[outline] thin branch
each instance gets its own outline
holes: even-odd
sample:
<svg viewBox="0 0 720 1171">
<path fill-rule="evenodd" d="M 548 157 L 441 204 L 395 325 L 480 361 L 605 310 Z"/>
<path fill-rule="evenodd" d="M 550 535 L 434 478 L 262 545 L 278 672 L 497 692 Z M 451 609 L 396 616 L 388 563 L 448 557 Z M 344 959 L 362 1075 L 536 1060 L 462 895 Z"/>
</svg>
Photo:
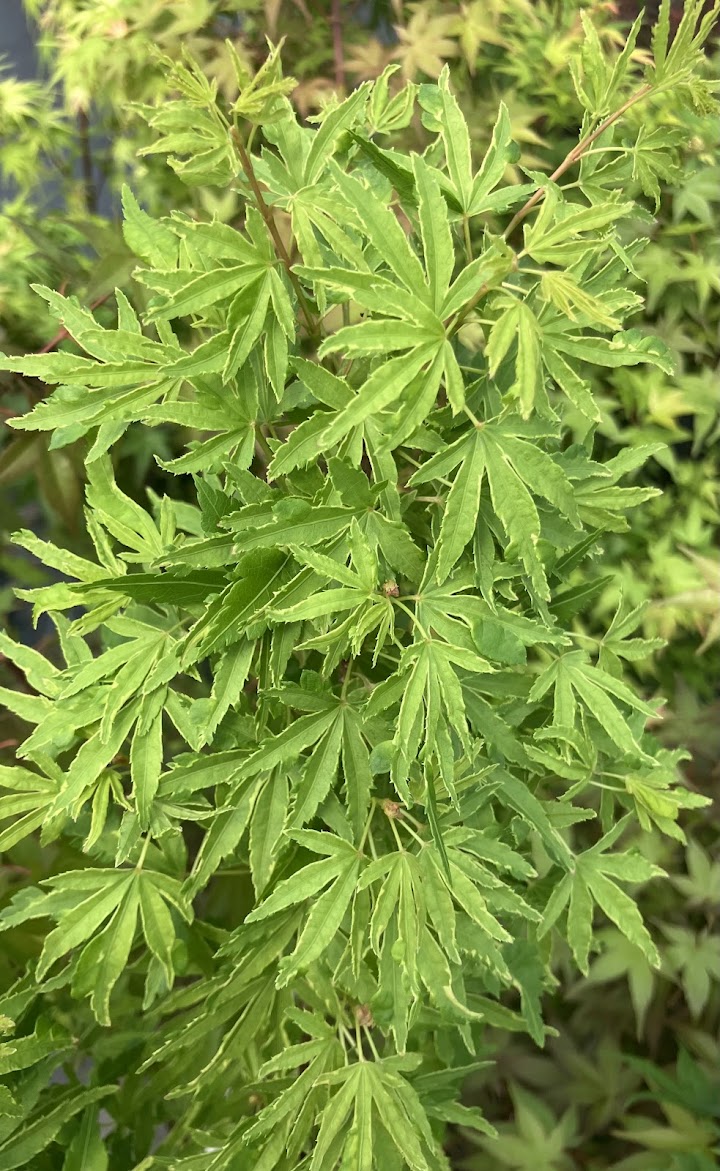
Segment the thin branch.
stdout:
<svg viewBox="0 0 720 1171">
<path fill-rule="evenodd" d="M 30 380 L 26 378 L 22 380 L 25 384 L 27 396 L 33 405 L 42 400 L 51 388 L 34 379 Z M 53 338 L 34 353 L 41 355 L 54 351 L 64 340 L 73 337 L 67 328 L 63 327 L 55 334 Z M 93 311 L 108 300 L 112 294 L 108 292 L 90 304 L 90 310 Z M 1 408 L 0 413 L 5 414 L 9 417 L 15 417 L 17 412 Z M 65 288 L 67 283 L 65 280 L 60 288 Z"/>
<path fill-rule="evenodd" d="M 651 84 L 645 84 L 593 131 L 584 137 L 573 149 L 549 177 L 549 182 L 554 182 L 559 178 L 584 155 L 598 138 L 629 109 L 644 98 L 653 88 Z M 513 232 L 545 195 L 545 186 L 540 186 L 512 219 L 504 234 L 506 240 Z M 458 315 L 452 327 L 452 332 L 456 333 L 470 313 L 489 290 L 490 286 L 484 283 Z"/>
<path fill-rule="evenodd" d="M 308 303 L 305 293 L 292 267 L 292 262 L 279 232 L 271 209 L 266 203 L 249 155 L 238 131 L 233 126 L 231 133 L 234 144 L 257 205 L 273 242 L 278 257 L 282 263 L 292 284 L 309 331 L 312 336 L 318 336 L 318 325 Z"/>
<path fill-rule="evenodd" d="M 579 142 L 550 176 L 549 182 L 554 182 L 582 157 L 588 149 L 602 134 L 634 105 L 645 97 L 653 89 L 652 85 L 648 83 L 643 86 L 621 106 L 604 120 L 598 127 Z M 512 219 L 505 232 L 503 237 L 508 238 L 514 230 L 545 195 L 545 187 L 541 186 L 534 193 Z"/>
<path fill-rule="evenodd" d="M 72 336 L 67 328 L 62 328 L 53 338 L 35 353 L 40 354 L 48 353 L 53 350 L 63 341 Z M 89 308 L 93 311 L 107 301 L 112 294 L 109 292 L 92 302 Z"/>
<path fill-rule="evenodd" d="M 473 255 L 470 231 L 469 218 L 466 214 L 463 218 L 463 234 L 466 253 L 466 257 L 468 265 L 473 261 Z"/>
<path fill-rule="evenodd" d="M 459 313 L 452 325 L 451 334 L 456 334 L 470 313 L 487 293 L 492 286 L 488 283 L 484 283 Z M 451 319 L 445 323 L 446 328 L 450 325 Z"/>
<path fill-rule="evenodd" d="M 90 130 L 88 114 L 85 110 L 81 109 L 77 117 L 80 146 L 80 152 L 83 184 L 85 207 L 88 214 L 95 214 L 97 210 L 97 190 L 94 177 L 94 171 L 90 138 Z"/>
<path fill-rule="evenodd" d="M 337 87 L 344 90 L 346 85 L 346 78 L 344 54 L 342 14 L 342 0 L 331 0 L 331 16 L 330 21 L 332 28 L 334 65 L 335 71 L 335 82 Z"/>
</svg>

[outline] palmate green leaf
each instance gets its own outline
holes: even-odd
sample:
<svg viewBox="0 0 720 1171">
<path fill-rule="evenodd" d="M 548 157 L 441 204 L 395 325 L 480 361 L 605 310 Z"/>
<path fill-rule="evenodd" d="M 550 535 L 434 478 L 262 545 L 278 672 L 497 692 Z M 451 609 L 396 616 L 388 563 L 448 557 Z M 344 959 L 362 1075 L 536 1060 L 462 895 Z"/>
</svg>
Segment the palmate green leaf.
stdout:
<svg viewBox="0 0 720 1171">
<path fill-rule="evenodd" d="M 298 753 L 309 746 L 317 743 L 336 719 L 337 715 L 335 707 L 324 703 L 320 711 L 310 713 L 291 724 L 278 734 L 269 736 L 240 766 L 236 775 L 239 780 L 252 777 L 261 772 L 269 772 L 277 765 L 291 759 L 296 758 Z"/>
<path fill-rule="evenodd" d="M 259 339 L 263 330 L 272 291 L 270 276 L 268 275 L 252 286 L 237 294 L 229 308 L 227 321 L 230 338 L 226 360 L 223 369 L 223 378 L 227 381 L 247 360 L 252 349 Z"/>
<path fill-rule="evenodd" d="M 0 771 L 0 822 L 6 823 L 0 833 L 0 850 L 7 851 L 45 823 L 49 809 L 58 793 L 58 781 L 18 766 L 1 766 Z"/>
<path fill-rule="evenodd" d="M 576 321 L 580 317 L 596 326 L 617 330 L 620 324 L 619 319 L 611 314 L 602 299 L 587 292 L 570 273 L 552 270 L 543 274 L 540 284 L 541 296 L 572 321 Z"/>
<path fill-rule="evenodd" d="M 0 1167 L 5 1171 L 12 1171 L 16 1168 L 27 1167 L 33 1159 L 51 1144 L 64 1125 L 82 1111 L 116 1092 L 115 1085 L 105 1085 L 79 1091 L 73 1090 L 64 1092 L 58 1103 L 48 1110 L 43 1104 L 18 1126 L 0 1144 Z"/>
<path fill-rule="evenodd" d="M 538 263 L 571 264 L 587 255 L 595 240 L 588 240 L 584 233 L 601 232 L 635 211 L 635 205 L 630 202 L 621 203 L 617 201 L 571 210 L 575 205 L 558 204 L 556 194 L 552 190 L 546 195 L 541 214 L 529 228 L 526 224 L 524 231 L 526 250 Z M 562 207 L 565 213 L 561 217 L 553 215 L 557 207 Z"/>
<path fill-rule="evenodd" d="M 449 175 L 454 193 L 465 215 L 469 212 L 473 202 L 471 152 L 471 144 L 467 125 L 456 99 L 450 90 L 450 73 L 446 64 L 438 80 L 437 97 L 439 101 L 439 119 Z"/>
<path fill-rule="evenodd" d="M 240 562 L 237 579 L 220 593 L 190 630 L 183 644 L 183 659 L 185 663 L 197 661 L 216 648 L 242 641 L 247 630 L 255 627 L 267 605 L 286 581 L 290 560 L 282 553 L 269 548 L 263 549 Z M 230 546 L 229 541 L 220 548 L 223 563 Z"/>
<path fill-rule="evenodd" d="M 344 583 L 338 588 L 326 588 L 314 593 L 305 590 L 303 600 L 284 608 L 270 608 L 268 616 L 272 622 L 310 622 L 322 630 L 329 625 L 327 632 L 306 640 L 303 646 L 323 647 L 348 640 L 355 654 L 369 635 L 376 630 L 375 659 L 387 637 L 392 634 L 394 619 L 391 601 L 378 587 L 379 568 L 376 555 L 354 517 L 350 526 L 350 543 L 354 565 L 360 569 L 359 573 L 326 556 L 307 549 L 292 548 L 295 559 L 317 573 L 319 577 Z M 399 550 L 404 551 L 402 541 Z M 397 560 L 391 555 L 391 563 Z"/>
<path fill-rule="evenodd" d="M 536 405 L 542 406 L 543 391 L 541 360 L 541 337 L 536 317 L 522 301 L 516 301 L 500 317 L 491 331 L 487 348 L 490 376 L 494 376 L 513 342 L 516 346 L 515 365 L 515 381 L 508 392 L 518 397 L 523 418 L 529 417 Z"/>
<path fill-rule="evenodd" d="M 242 640 L 231 646 L 219 657 L 216 667 L 208 714 L 203 737 L 207 743 L 211 743 L 218 728 L 229 711 L 238 705 L 249 675 L 255 648 L 251 639 Z"/>
<path fill-rule="evenodd" d="M 76 995 L 89 995 L 91 1009 L 99 1023 L 108 1026 L 111 1022 L 109 1007 L 112 990 L 126 968 L 135 937 L 138 919 L 140 898 L 140 884 L 136 881 L 129 883 L 122 899 L 107 926 L 97 934 L 85 945 L 74 966 L 72 987 Z"/>
<path fill-rule="evenodd" d="M 128 548 L 135 550 L 149 562 L 162 554 L 163 546 L 160 534 L 148 513 L 118 488 L 113 477 L 111 463 L 106 457 L 95 461 L 90 465 L 87 500 L 96 517 L 107 531 Z"/>
<path fill-rule="evenodd" d="M 590 715 L 594 717 L 622 753 L 642 759 L 648 759 L 616 701 L 648 717 L 654 716 L 654 708 L 640 700 L 627 685 L 596 666 L 590 666 L 583 651 L 574 651 L 562 655 L 537 679 L 529 695 L 530 700 L 541 699 L 552 687 L 554 691 L 554 723 L 558 726 L 573 726 L 577 700 L 581 701 Z"/>
<path fill-rule="evenodd" d="M 239 523 L 233 539 L 233 550 L 238 553 L 254 553 L 259 550 L 274 550 L 296 546 L 313 546 L 339 536 L 347 530 L 359 509 L 333 505 L 320 505 L 313 507 L 307 502 L 298 500 L 289 502 L 290 507 L 278 509 L 272 523 L 262 523 L 245 527 L 241 522 L 245 519 L 239 513 Z M 227 522 L 229 526 L 233 526 L 234 518 L 231 514 Z"/>
<path fill-rule="evenodd" d="M 67 771 L 64 782 L 48 811 L 48 821 L 56 816 L 70 812 L 75 817 L 92 792 L 101 775 L 116 757 L 128 734 L 140 713 L 136 699 L 113 720 L 108 735 L 104 739 L 99 728 L 81 745 Z M 38 738 L 42 727 L 37 730 Z M 25 746 L 27 751 L 28 741 Z"/>
<path fill-rule="evenodd" d="M 562 836 L 553 826 L 542 804 L 527 784 L 517 778 L 506 769 L 496 768 L 493 774 L 499 781 L 498 794 L 503 804 L 515 810 L 528 826 L 538 834 L 549 854 L 558 861 L 560 865 L 569 870 L 573 865 L 573 854 Z"/>
<path fill-rule="evenodd" d="M 339 712 L 323 736 L 315 746 L 311 755 L 305 763 L 297 789 L 290 823 L 293 828 L 301 828 L 313 818 L 319 806 L 333 786 L 336 779 L 340 756 L 344 725 L 343 714 Z"/>
<path fill-rule="evenodd" d="M 495 377 L 506 359 L 512 360 L 515 377 L 507 392 L 518 397 L 523 417 L 528 417 L 535 410 L 544 415 L 549 411 L 543 376 L 544 369 L 578 410 L 590 419 L 598 419 L 598 411 L 585 378 L 567 358 L 579 359 L 590 364 L 613 367 L 649 362 L 668 372 L 672 372 L 673 360 L 667 348 L 656 338 L 642 336 L 636 329 L 616 332 L 612 339 L 578 334 L 573 330 L 574 310 L 567 303 L 568 282 L 573 282 L 565 273 L 550 273 L 543 280 L 545 289 L 562 290 L 565 320 L 545 320 L 546 314 L 538 316 L 531 305 L 515 298 L 494 322 L 487 344 L 490 374 Z M 616 322 L 593 297 L 584 301 L 584 289 L 575 302 L 578 312 L 591 309 L 598 328 L 606 328 L 609 322 Z"/>
<path fill-rule="evenodd" d="M 646 832 L 651 832 L 654 826 L 663 833 L 681 842 L 686 842 L 685 834 L 679 823 L 680 814 L 683 809 L 702 808 L 708 804 L 708 798 L 701 794 L 689 791 L 677 785 L 677 766 L 674 762 L 668 767 L 655 761 L 653 767 L 634 770 L 625 778 L 625 787 L 634 802 L 636 815 L 641 826 Z"/>
<path fill-rule="evenodd" d="M 479 215 L 494 204 L 491 194 L 500 182 L 508 165 L 516 161 L 519 153 L 512 139 L 511 121 L 506 103 L 500 102 L 496 121 L 493 130 L 491 140 L 479 170 L 473 181 L 470 206 L 468 215 Z M 525 198 L 521 193 L 517 198 Z"/>
<path fill-rule="evenodd" d="M 221 572 L 199 570 L 189 574 L 176 573 L 154 574 L 131 573 L 115 578 L 102 578 L 76 587 L 79 595 L 97 590 L 109 591 L 140 602 L 151 603 L 165 603 L 178 606 L 201 603 L 207 598 L 221 590 L 226 580 Z"/>
<path fill-rule="evenodd" d="M 244 291 L 257 293 L 263 282 L 262 269 L 264 265 L 260 256 L 254 263 L 219 268 L 204 272 L 174 270 L 167 273 L 148 272 L 139 274 L 143 282 L 164 296 L 153 298 L 148 314 L 148 320 L 169 319 L 200 313 L 221 300 L 230 299 L 234 300 Z"/>
<path fill-rule="evenodd" d="M 184 894 L 189 903 L 206 884 L 218 869 L 220 862 L 237 848 L 250 820 L 261 782 L 254 778 L 251 782 L 240 783 L 233 788 L 229 802 L 217 811 L 199 849 L 191 872 L 184 886 Z"/>
<path fill-rule="evenodd" d="M 139 904 L 143 934 L 149 949 L 162 968 L 168 988 L 172 986 L 174 974 L 172 954 L 175 940 L 175 929 L 172 915 L 160 888 L 151 881 L 142 881 L 139 890 Z"/>
<path fill-rule="evenodd" d="M 333 941 L 345 917 L 354 895 L 361 864 L 359 858 L 353 857 L 351 861 L 346 861 L 332 885 L 317 898 L 305 922 L 293 952 L 281 962 L 277 983 L 279 987 L 286 987 L 297 973 L 305 969 L 326 951 Z"/>
<path fill-rule="evenodd" d="M 432 395 L 433 401 L 439 387 L 441 371 L 433 360 L 436 356 L 437 344 L 431 342 L 419 345 L 408 355 L 403 355 L 385 362 L 372 373 L 359 392 L 346 407 L 335 416 L 321 436 L 321 442 L 324 448 L 332 447 L 347 435 L 351 430 L 397 401 L 422 371 L 427 375 L 421 382 Z M 416 395 L 420 390 L 413 388 Z"/>
<path fill-rule="evenodd" d="M 594 365 L 613 367 L 632 365 L 647 362 L 658 367 L 669 374 L 673 372 L 674 364 L 669 350 L 660 339 L 642 334 L 636 329 L 623 330 L 610 339 L 591 336 L 582 336 L 548 329 L 543 332 L 543 342 L 551 351 L 575 358 Z"/>
<path fill-rule="evenodd" d="M 374 193 L 357 179 L 344 172 L 333 162 L 331 174 L 343 197 L 360 221 L 364 232 L 392 272 L 406 289 L 428 305 L 431 300 L 422 267 L 418 258 L 412 250 L 398 221 L 390 209 L 386 207 Z"/>
<path fill-rule="evenodd" d="M 307 1099 L 311 1095 L 319 1078 L 331 1070 L 337 1069 L 342 1062 L 342 1052 L 336 1037 L 325 1033 L 312 1042 L 312 1051 L 304 1047 L 301 1055 L 307 1060 L 307 1068 L 264 1109 L 245 1135 L 245 1142 L 249 1144 L 258 1138 L 279 1129 L 283 1132 L 283 1124 L 291 1123 L 295 1125 Z M 272 1073 L 276 1063 L 271 1060 L 263 1068 L 263 1072 Z M 297 1047 L 291 1046 L 288 1056 L 295 1057 Z M 281 1152 L 287 1144 L 287 1130 L 280 1148 Z M 304 1023 L 313 1024 L 306 1017 L 310 1014 L 305 1014 Z M 278 1061 L 279 1066 L 282 1070 L 286 1062 Z M 264 1084 L 272 1087 L 272 1081 Z"/>
<path fill-rule="evenodd" d="M 283 986 L 289 983 L 295 973 L 305 968 L 322 954 L 331 944 L 344 918 L 353 896 L 360 871 L 360 858 L 351 845 L 342 839 L 307 831 L 293 833 L 296 840 L 312 849 L 318 848 L 330 856 L 309 864 L 281 883 L 248 917 L 248 922 L 256 922 L 277 914 L 290 907 L 313 899 L 312 907 L 301 929 L 294 952 L 282 961 L 277 986 Z"/>
<path fill-rule="evenodd" d="M 419 215 L 425 267 L 432 300 L 432 308 L 438 314 L 446 298 L 455 262 L 455 253 L 446 205 L 442 197 L 439 186 L 422 158 L 415 156 L 413 162 L 419 205 Z"/>
<path fill-rule="evenodd" d="M 362 1062 L 323 1079 L 332 1083 L 340 1082 L 340 1088 L 334 1092 L 323 1112 L 317 1141 L 310 1166 L 318 1171 L 335 1165 L 338 1155 L 342 1151 L 343 1166 L 350 1165 L 368 1171 L 375 1165 L 373 1154 L 378 1148 L 377 1130 L 382 1129 L 396 1147 L 408 1166 L 415 1171 L 429 1171 L 436 1166 L 435 1145 L 425 1112 L 410 1083 L 392 1068 L 380 1062 Z"/>
<path fill-rule="evenodd" d="M 113 988 L 125 969 L 135 938 L 139 911 L 143 906 L 143 922 L 149 928 L 148 943 L 153 953 L 159 952 L 167 963 L 167 948 L 172 938 L 167 932 L 171 920 L 167 911 L 160 913 L 159 921 L 166 934 L 164 943 L 157 939 L 158 911 L 150 918 L 147 909 L 159 899 L 175 907 L 187 918 L 188 914 L 181 904 L 179 884 L 165 875 L 151 871 L 99 869 L 65 873 L 45 881 L 53 888 L 49 893 L 35 890 L 33 899 L 19 900 L 17 907 L 9 906 L 3 915 L 2 929 L 34 918 L 48 916 L 57 919 L 57 926 L 47 935 L 36 969 L 36 980 L 41 981 L 56 963 L 70 952 L 82 948 L 73 965 L 73 986 L 80 995 L 89 995 L 92 1009 L 98 1021 L 106 1025 L 110 1024 L 109 1001 Z"/>
<path fill-rule="evenodd" d="M 438 576 L 444 579 L 474 535 L 478 516 L 483 475 L 487 477 L 492 504 L 512 544 L 516 548 L 538 596 L 544 600 L 550 597 L 544 569 L 536 549 L 540 534 L 540 518 L 529 489 L 556 507 L 574 526 L 579 527 L 579 519 L 572 486 L 562 469 L 537 446 L 523 438 L 520 428 L 515 432 L 506 424 L 489 423 L 430 460 L 410 478 L 412 484 L 421 483 L 452 470 L 453 464 L 462 464 L 448 497 L 439 537 Z"/>
<path fill-rule="evenodd" d="M 173 267 L 177 261 L 178 241 L 173 227 L 162 221 L 154 219 L 141 209 L 131 189 L 126 184 L 122 190 L 123 222 L 123 235 L 128 246 L 137 257 L 149 264 L 162 269 Z"/>
<path fill-rule="evenodd" d="M 414 350 L 428 341 L 428 332 L 422 325 L 407 321 L 368 321 L 338 331 L 322 348 L 322 357 L 335 350 L 342 349 L 351 357 L 391 351 Z M 429 341 L 433 340 L 431 333 Z"/>
<path fill-rule="evenodd" d="M 258 897 L 264 893 L 272 876 L 282 845 L 282 835 L 287 823 L 289 807 L 289 785 L 287 776 L 283 770 L 278 767 L 266 780 L 255 802 L 249 837 L 249 860 L 254 888 Z"/>
<path fill-rule="evenodd" d="M 435 748 L 442 713 L 463 744 L 467 748 L 467 723 L 462 690 L 458 677 L 458 668 L 476 672 L 492 672 L 492 667 L 475 650 L 427 638 L 424 642 L 410 647 L 404 654 L 397 675 L 386 681 L 394 686 L 387 698 L 379 689 L 372 698 L 377 710 L 391 703 L 400 702 L 393 744 L 394 751 L 391 769 L 391 777 L 403 801 L 410 806 L 412 799 L 406 778 L 409 764 L 419 753 L 426 758 Z"/>
<path fill-rule="evenodd" d="M 130 758 L 133 789 L 132 795 L 136 805 L 141 828 L 145 829 L 149 828 L 152 805 L 157 790 L 162 769 L 163 748 L 162 729 L 162 713 L 158 712 L 151 720 L 148 727 L 141 731 L 139 725 L 135 730 L 131 747 Z"/>
<path fill-rule="evenodd" d="M 441 581 L 445 579 L 474 535 L 480 504 L 480 497 L 485 467 L 485 449 L 481 432 L 477 430 L 470 437 L 460 456 L 460 469 L 455 478 L 447 502 L 443 517 L 439 540 L 440 549 L 437 572 Z"/>
<path fill-rule="evenodd" d="M 303 177 L 304 183 L 309 185 L 315 182 L 333 155 L 333 148 L 340 135 L 356 122 L 360 111 L 367 100 L 369 85 L 366 83 L 360 86 L 324 118 L 318 131 L 314 136 L 312 144 L 306 158 Z"/>
<path fill-rule="evenodd" d="M 659 868 L 649 863 L 638 855 L 624 854 L 606 856 L 604 851 L 613 839 L 608 834 L 594 848 L 576 857 L 574 873 L 565 876 L 550 897 L 539 930 L 540 937 L 549 931 L 569 903 L 567 926 L 569 942 L 577 963 L 583 974 L 588 972 L 588 956 L 592 935 L 592 922 L 595 903 L 633 945 L 640 949 L 652 966 L 658 967 L 660 962 L 657 950 L 638 910 L 636 902 L 618 885 L 616 879 L 634 882 L 643 882 L 663 873 Z"/>
<path fill-rule="evenodd" d="M 450 342 L 445 341 L 435 352 L 431 362 L 417 373 L 404 390 L 390 423 L 390 436 L 383 439 L 388 449 L 392 450 L 407 442 L 424 420 L 436 399 L 441 382 L 444 378 L 447 392 L 454 409 L 458 409 L 464 400 L 462 378 L 456 378 L 459 369 Z"/>
<path fill-rule="evenodd" d="M 512 271 L 514 264 L 514 254 L 502 240 L 493 239 L 490 246 L 478 257 L 461 270 L 450 287 L 442 309 L 443 320 L 462 312 L 473 298 L 498 286 Z"/>
</svg>

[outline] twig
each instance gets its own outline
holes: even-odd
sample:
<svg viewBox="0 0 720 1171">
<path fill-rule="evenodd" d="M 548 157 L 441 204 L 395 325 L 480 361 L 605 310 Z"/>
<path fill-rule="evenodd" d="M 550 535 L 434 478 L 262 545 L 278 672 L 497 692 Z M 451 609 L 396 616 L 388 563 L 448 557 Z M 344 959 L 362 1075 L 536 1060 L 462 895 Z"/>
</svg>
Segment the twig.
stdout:
<svg viewBox="0 0 720 1171">
<path fill-rule="evenodd" d="M 549 182 L 554 182 L 582 157 L 599 137 L 630 108 L 645 97 L 653 88 L 651 84 L 646 84 L 610 115 L 592 132 L 585 136 L 572 150 L 550 176 Z M 526 217 L 545 195 L 545 186 L 540 186 L 513 217 L 504 234 L 507 240 L 514 230 Z M 489 290 L 490 286 L 485 283 L 460 312 L 452 327 L 452 332 L 456 333 L 468 315 Z"/>
<path fill-rule="evenodd" d="M 22 379 L 27 389 L 27 394 L 30 402 L 34 404 L 42 400 L 48 392 L 50 388 L 35 380 Z M 73 336 L 67 328 L 63 327 L 55 335 L 52 339 L 34 353 L 40 355 L 48 353 L 56 349 L 61 342 Z M 108 292 L 90 304 L 90 310 L 93 311 L 108 300 L 112 294 Z M 4 408 L 0 408 L 0 414 L 15 418 L 17 412 Z M 67 282 L 62 282 L 64 287 Z M 35 390 L 35 384 L 39 389 Z"/>
<path fill-rule="evenodd" d="M 63 327 L 53 338 L 35 353 L 40 354 L 48 353 L 53 350 L 64 340 L 71 337 L 69 330 Z M 110 291 L 101 297 L 92 302 L 89 308 L 93 311 L 108 300 L 111 295 Z"/>
<path fill-rule="evenodd" d="M 334 65 L 335 69 L 335 80 L 337 88 L 345 90 L 346 80 L 343 37 L 342 8 L 342 0 L 332 0 L 330 21 L 332 28 Z"/>
<path fill-rule="evenodd" d="M 81 109 L 77 116 L 80 145 L 83 185 L 86 211 L 90 214 L 95 214 L 97 210 L 97 191 L 95 183 L 90 137 L 89 119 L 86 111 Z"/>
<path fill-rule="evenodd" d="M 267 439 L 263 433 L 261 427 L 258 425 L 255 432 L 255 454 L 261 466 L 261 478 L 267 481 L 267 469 L 274 457 L 274 454 L 268 443 Z"/>
<path fill-rule="evenodd" d="M 469 314 L 492 287 L 489 283 L 483 283 L 479 290 L 473 296 L 467 304 L 461 310 L 452 325 L 452 335 L 456 334 L 459 330 Z M 451 322 L 445 322 L 446 326 Z"/>
<path fill-rule="evenodd" d="M 257 205 L 273 242 L 277 254 L 283 265 L 292 284 L 309 331 L 312 336 L 317 336 L 318 326 L 309 306 L 305 293 L 292 267 L 292 262 L 278 230 L 271 209 L 266 203 L 249 155 L 237 129 L 233 127 L 230 133 Z"/>
<path fill-rule="evenodd" d="M 653 89 L 652 85 L 648 83 L 643 86 L 621 106 L 604 120 L 596 129 L 579 142 L 550 176 L 549 182 L 554 182 L 582 157 L 587 150 L 596 140 L 607 129 L 634 105 L 645 97 Z M 508 238 L 514 230 L 537 204 L 545 194 L 545 187 L 541 186 L 534 193 L 512 219 L 504 234 L 504 238 Z"/>
</svg>

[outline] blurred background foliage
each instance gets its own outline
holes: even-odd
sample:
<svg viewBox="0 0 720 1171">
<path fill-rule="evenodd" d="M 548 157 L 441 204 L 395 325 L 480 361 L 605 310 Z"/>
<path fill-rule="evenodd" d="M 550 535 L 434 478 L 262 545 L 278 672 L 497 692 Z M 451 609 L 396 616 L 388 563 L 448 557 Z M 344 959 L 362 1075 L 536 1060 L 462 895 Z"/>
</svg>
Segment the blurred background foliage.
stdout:
<svg viewBox="0 0 720 1171">
<path fill-rule="evenodd" d="M 548 1171 L 609 1167 L 621 1171 L 712 1171 L 720 1138 L 720 614 L 720 124 L 657 105 L 632 111 L 647 148 L 635 179 L 646 197 L 647 221 L 628 228 L 651 238 L 637 265 L 638 290 L 648 288 L 632 325 L 661 336 L 677 355 L 676 377 L 651 368 L 604 370 L 593 388 L 602 417 L 596 433 L 608 456 L 638 445 L 662 444 L 640 474 L 661 492 L 606 544 L 576 621 L 591 637 L 605 629 L 620 597 L 644 610 L 641 633 L 668 643 L 641 667 L 644 690 L 667 698 L 661 733 L 668 745 L 689 747 L 688 785 L 716 799 L 711 807 L 692 813 L 674 842 L 652 832 L 652 817 L 668 817 L 661 794 L 648 794 L 648 830 L 638 844 L 671 873 L 671 883 L 635 891 L 664 958 L 660 974 L 610 925 L 587 979 L 578 979 L 565 955 L 557 956 L 558 992 L 545 1009 L 558 1034 L 545 1052 L 509 1035 L 489 1036 L 489 1053 L 497 1064 L 471 1076 L 467 1092 L 501 1128 L 500 1143 L 482 1148 L 457 1129 L 450 1153 L 458 1168 Z M 32 285 L 55 287 L 110 315 L 104 299 L 117 284 L 140 309 L 145 291 L 131 280 L 132 264 L 119 228 L 119 189 L 127 181 L 142 205 L 155 214 L 173 209 L 232 222 L 236 209 L 232 192 L 181 184 L 162 160 L 148 151 L 149 132 L 139 110 L 162 102 L 168 83 L 159 53 L 176 59 L 187 47 L 228 98 L 235 84 L 228 41 L 251 75 L 281 36 L 286 67 L 299 81 L 292 98 L 306 120 L 360 82 L 394 66 L 391 85 L 435 79 L 447 61 L 480 158 L 486 149 L 499 99 L 507 103 L 524 169 L 549 174 L 574 143 L 581 114 L 567 62 L 581 54 L 587 20 L 603 40 L 619 43 L 640 6 L 627 0 L 467 0 L 460 2 L 361 0 L 24 0 L 35 31 L 41 81 L 17 81 L 6 62 L 0 78 L 0 348 L 9 353 L 74 344 L 57 333 Z M 48 628 L 33 630 L 11 587 L 41 584 L 40 566 L 11 546 L 9 533 L 24 527 L 83 553 L 81 440 L 2 430 L 0 461 L 0 617 L 18 639 L 47 644 Z M 162 490 L 163 475 L 154 457 L 170 458 L 181 437 L 154 429 L 130 428 L 119 445 L 117 476 L 124 489 L 144 500 L 147 488 Z M 3 375 L 1 414 L 6 418 L 27 409 L 45 389 L 19 377 Z M 659 125 L 674 128 L 684 161 L 677 171 L 658 173 L 653 164 L 653 134 Z M 46 867 L 38 846 L 0 864 L 0 896 L 19 866 L 39 878 Z M 400 133 L 404 144 L 422 150 L 425 132 L 419 119 Z M 6 714 L 0 721 L 0 745 L 11 748 L 20 731 Z M 9 664 L 0 662 L 0 685 L 18 687 Z M 710 54 L 707 69 L 717 77 L 719 58 Z M 482 347 L 481 325 L 466 342 Z"/>
</svg>

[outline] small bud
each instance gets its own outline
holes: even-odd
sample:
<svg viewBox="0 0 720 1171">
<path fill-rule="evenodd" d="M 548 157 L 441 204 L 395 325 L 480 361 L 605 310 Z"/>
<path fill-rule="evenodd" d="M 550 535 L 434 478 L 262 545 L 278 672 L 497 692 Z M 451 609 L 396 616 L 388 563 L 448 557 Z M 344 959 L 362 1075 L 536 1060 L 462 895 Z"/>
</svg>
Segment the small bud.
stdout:
<svg viewBox="0 0 720 1171">
<path fill-rule="evenodd" d="M 394 580 L 387 580 L 382 587 L 382 591 L 385 597 L 399 597 L 400 593 L 399 587 Z"/>
<path fill-rule="evenodd" d="M 385 799 L 382 803 L 382 808 L 387 817 L 393 819 L 399 819 L 402 815 L 402 810 L 400 804 L 389 799 Z"/>
</svg>

